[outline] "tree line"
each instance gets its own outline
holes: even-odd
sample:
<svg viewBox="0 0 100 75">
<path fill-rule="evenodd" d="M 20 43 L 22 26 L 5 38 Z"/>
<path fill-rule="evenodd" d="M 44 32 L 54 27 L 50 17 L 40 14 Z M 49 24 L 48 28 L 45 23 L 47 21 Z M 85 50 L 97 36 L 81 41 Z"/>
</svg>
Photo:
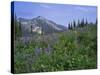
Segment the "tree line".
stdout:
<svg viewBox="0 0 100 75">
<path fill-rule="evenodd" d="M 20 36 L 22 35 L 22 31 L 21 22 L 17 20 L 17 16 L 15 14 L 14 19 L 14 34 L 15 32 L 14 36 L 15 34 L 15 39 Z"/>
<path fill-rule="evenodd" d="M 74 20 L 68 24 L 68 29 L 72 29 L 80 27 L 83 27 L 89 25 L 97 25 L 97 18 L 95 22 L 95 23 L 90 22 L 92 23 L 89 23 L 86 18 L 86 20 L 85 20 L 84 18 L 81 20 L 78 19 L 78 22 L 77 22 Z"/>
</svg>

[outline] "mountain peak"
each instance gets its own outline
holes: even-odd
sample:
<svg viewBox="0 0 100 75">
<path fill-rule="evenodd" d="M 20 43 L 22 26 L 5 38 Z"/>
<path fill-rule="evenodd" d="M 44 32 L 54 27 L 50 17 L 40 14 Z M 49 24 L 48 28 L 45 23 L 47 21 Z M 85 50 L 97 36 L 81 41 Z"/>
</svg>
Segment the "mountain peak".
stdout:
<svg viewBox="0 0 100 75">
<path fill-rule="evenodd" d="M 32 32 L 31 31 L 31 28 L 34 27 L 35 28 L 39 27 L 42 28 L 42 32 L 45 34 L 57 32 L 64 31 L 66 30 L 66 27 L 61 25 L 56 24 L 56 23 L 51 20 L 45 19 L 47 18 L 40 16 L 38 16 L 32 19 L 26 19 L 20 18 L 22 19 L 21 23 L 23 28 L 22 27 L 23 31 L 23 32 L 28 33 Z M 25 33 L 25 35 L 26 35 L 26 34 Z"/>
<path fill-rule="evenodd" d="M 45 20 L 45 18 L 41 16 L 37 16 L 39 17 L 35 17 L 38 19 Z"/>
</svg>

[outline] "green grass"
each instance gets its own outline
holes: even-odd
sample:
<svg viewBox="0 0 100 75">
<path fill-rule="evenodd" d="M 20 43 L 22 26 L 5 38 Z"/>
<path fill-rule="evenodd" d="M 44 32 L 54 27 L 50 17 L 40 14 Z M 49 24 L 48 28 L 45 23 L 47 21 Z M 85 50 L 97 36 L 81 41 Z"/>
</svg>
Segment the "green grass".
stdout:
<svg viewBox="0 0 100 75">
<path fill-rule="evenodd" d="M 14 65 L 15 68 L 14 69 L 15 73 L 19 73 L 34 72 L 42 72 L 55 71 L 72 70 L 89 69 L 93 69 L 97 68 L 97 30 L 96 26 L 87 26 L 83 28 L 79 28 L 67 31 L 66 32 L 56 33 L 58 35 L 59 39 L 58 41 L 51 46 L 52 47 L 52 51 L 51 54 L 46 54 L 44 50 L 48 45 L 48 42 L 41 41 L 28 43 L 29 44 L 24 44 L 20 42 L 18 43 L 20 44 L 15 44 L 14 57 L 15 58 Z M 35 53 L 35 48 L 41 48 L 41 51 L 37 57 Z"/>
</svg>

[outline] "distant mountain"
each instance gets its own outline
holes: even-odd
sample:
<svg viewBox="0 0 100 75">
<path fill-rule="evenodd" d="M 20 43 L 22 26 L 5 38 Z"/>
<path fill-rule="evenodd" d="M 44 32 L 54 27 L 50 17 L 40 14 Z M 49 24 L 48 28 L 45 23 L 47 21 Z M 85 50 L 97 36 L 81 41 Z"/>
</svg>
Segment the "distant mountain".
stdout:
<svg viewBox="0 0 100 75">
<path fill-rule="evenodd" d="M 29 34 L 31 31 L 31 27 L 36 28 L 34 27 L 38 27 L 42 28 L 42 32 L 45 34 L 56 32 L 59 32 L 67 30 L 67 28 L 65 26 L 56 24 L 56 23 L 41 16 L 38 16 L 38 17 L 31 19 L 19 18 L 18 20 L 21 22 L 23 34 Z"/>
</svg>

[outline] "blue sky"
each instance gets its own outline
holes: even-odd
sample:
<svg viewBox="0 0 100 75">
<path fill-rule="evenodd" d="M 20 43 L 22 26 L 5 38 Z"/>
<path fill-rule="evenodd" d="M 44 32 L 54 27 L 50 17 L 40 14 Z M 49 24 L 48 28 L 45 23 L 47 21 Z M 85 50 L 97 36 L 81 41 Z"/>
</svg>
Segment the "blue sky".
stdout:
<svg viewBox="0 0 100 75">
<path fill-rule="evenodd" d="M 41 16 L 53 21 L 57 23 L 57 24 L 61 24 L 62 25 L 67 26 L 69 22 L 72 22 L 74 20 L 78 21 L 78 19 L 83 19 L 83 18 L 88 20 L 88 22 L 95 22 L 95 21 L 97 17 L 97 7 L 95 6 L 87 6 L 73 5 L 61 4 L 57 4 L 41 3 L 25 2 L 14 2 L 15 11 L 14 9 L 14 11 L 19 19 L 19 17 L 31 19 L 37 17 L 37 16 Z"/>
</svg>

